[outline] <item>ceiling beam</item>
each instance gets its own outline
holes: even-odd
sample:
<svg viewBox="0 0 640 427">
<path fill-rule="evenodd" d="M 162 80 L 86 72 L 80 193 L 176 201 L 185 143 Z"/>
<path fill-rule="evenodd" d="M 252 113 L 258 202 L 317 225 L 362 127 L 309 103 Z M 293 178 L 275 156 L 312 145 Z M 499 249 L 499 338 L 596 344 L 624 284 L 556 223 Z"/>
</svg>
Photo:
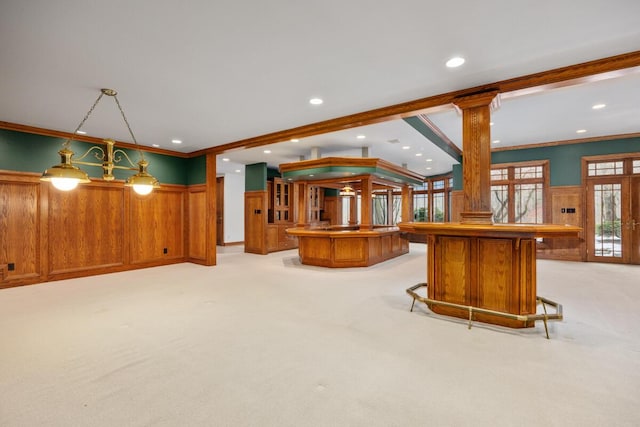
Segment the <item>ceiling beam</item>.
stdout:
<svg viewBox="0 0 640 427">
<path fill-rule="evenodd" d="M 628 53 L 509 79 L 465 89 L 454 91 L 341 117 L 228 143 L 192 153 L 190 155 L 201 155 L 207 153 L 219 154 L 240 149 L 253 148 L 285 141 L 295 138 L 300 138 L 393 120 L 402 119 L 416 115 L 431 109 L 454 103 L 456 99 L 483 92 L 495 90 L 504 97 L 506 93 L 532 89 L 547 90 L 564 85 L 583 83 L 594 79 L 598 79 L 597 75 L 614 76 L 637 71 L 640 66 L 640 50 Z"/>
</svg>

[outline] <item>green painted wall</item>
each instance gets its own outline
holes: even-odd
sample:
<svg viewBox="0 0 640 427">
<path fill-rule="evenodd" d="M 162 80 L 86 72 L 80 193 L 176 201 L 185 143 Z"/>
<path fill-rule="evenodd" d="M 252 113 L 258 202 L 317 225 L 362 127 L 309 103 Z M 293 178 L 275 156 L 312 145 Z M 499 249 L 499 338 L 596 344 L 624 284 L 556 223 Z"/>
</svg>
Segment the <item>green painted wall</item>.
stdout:
<svg viewBox="0 0 640 427">
<path fill-rule="evenodd" d="M 460 164 L 452 166 L 453 184 L 454 190 L 462 190 L 462 183 L 463 179 L 462 168 L 462 163 L 460 163 Z"/>
<path fill-rule="evenodd" d="M 548 159 L 550 163 L 550 186 L 581 185 L 581 158 L 585 156 L 640 152 L 640 138 L 629 138 L 616 140 L 592 142 L 515 150 L 492 152 L 492 163 L 506 163 Z"/>
<path fill-rule="evenodd" d="M 492 164 L 503 163 L 512 163 L 539 160 L 549 160 L 550 170 L 550 186 L 580 185 L 582 177 L 581 160 L 583 156 L 591 156 L 640 152 L 640 138 L 628 138 L 616 140 L 591 142 L 553 146 L 492 152 Z M 462 165 L 453 165 L 454 190 L 462 190 Z"/>
<path fill-rule="evenodd" d="M 61 149 L 65 139 L 0 129 L 0 169 L 16 171 L 41 173 L 48 168 L 60 162 L 60 157 L 57 152 Z M 145 158 L 149 163 L 148 171 L 162 183 L 187 185 L 188 159 L 154 153 L 145 153 Z M 76 158 L 83 154 L 92 144 L 83 142 L 73 141 L 70 148 L 76 153 L 74 157 Z M 91 176 L 98 178 L 102 176 L 102 168 L 82 165 L 81 168 Z M 129 171 L 114 170 L 114 177 L 124 180 L 134 172 Z M 137 162 L 139 155 L 136 150 L 124 149 L 133 162 Z M 99 162 L 89 155 L 84 161 Z"/>
<path fill-rule="evenodd" d="M 201 156 L 195 157 L 187 159 L 187 185 L 206 184 L 206 154 Z"/>
<path fill-rule="evenodd" d="M 267 164 L 263 162 L 254 164 L 246 165 L 245 172 L 245 191 L 266 190 L 267 188 Z"/>
</svg>

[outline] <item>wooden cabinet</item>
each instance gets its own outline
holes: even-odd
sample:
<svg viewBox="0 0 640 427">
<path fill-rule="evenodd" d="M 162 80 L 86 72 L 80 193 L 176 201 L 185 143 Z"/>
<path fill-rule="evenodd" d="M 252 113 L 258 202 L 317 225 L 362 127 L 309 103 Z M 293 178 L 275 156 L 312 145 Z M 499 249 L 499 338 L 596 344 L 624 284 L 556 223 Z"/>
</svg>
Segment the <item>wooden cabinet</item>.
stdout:
<svg viewBox="0 0 640 427">
<path fill-rule="evenodd" d="M 272 211 L 273 223 L 283 223 L 292 221 L 291 209 L 292 203 L 292 185 L 279 178 L 274 178 L 272 185 L 272 198 L 271 196 L 272 204 Z"/>
<path fill-rule="evenodd" d="M 313 224 L 321 221 L 321 211 L 323 210 L 324 194 L 324 188 L 317 186 L 309 186 L 308 191 L 309 222 Z"/>
<path fill-rule="evenodd" d="M 285 233 L 285 229 L 295 227 L 292 220 L 293 212 L 292 206 L 293 200 L 293 185 L 279 178 L 267 182 L 267 190 L 251 191 L 245 192 L 245 252 L 264 254 L 276 251 L 298 248 L 297 238 L 289 236 Z"/>
</svg>

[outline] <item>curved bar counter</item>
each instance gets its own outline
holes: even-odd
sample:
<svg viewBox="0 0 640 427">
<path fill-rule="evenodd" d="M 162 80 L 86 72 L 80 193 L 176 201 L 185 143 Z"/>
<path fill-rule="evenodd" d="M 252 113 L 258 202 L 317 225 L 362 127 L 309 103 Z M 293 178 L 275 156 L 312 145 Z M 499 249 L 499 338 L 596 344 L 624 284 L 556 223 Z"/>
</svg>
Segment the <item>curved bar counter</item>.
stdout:
<svg viewBox="0 0 640 427">
<path fill-rule="evenodd" d="M 358 227 L 342 226 L 329 226 L 325 227 L 305 228 L 291 228 L 286 230 L 287 235 L 298 237 L 299 254 L 302 264 L 336 268 L 355 267 L 364 267 L 376 264 L 409 252 L 409 245 L 404 233 L 397 227 L 376 227 L 370 230 L 363 230 Z"/>
</svg>

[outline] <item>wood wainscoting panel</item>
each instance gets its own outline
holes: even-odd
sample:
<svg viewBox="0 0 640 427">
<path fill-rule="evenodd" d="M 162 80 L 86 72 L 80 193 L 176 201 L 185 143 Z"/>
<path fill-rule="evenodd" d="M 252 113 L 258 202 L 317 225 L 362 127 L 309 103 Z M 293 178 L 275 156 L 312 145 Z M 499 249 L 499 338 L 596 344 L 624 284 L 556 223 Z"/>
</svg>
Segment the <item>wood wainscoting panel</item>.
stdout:
<svg viewBox="0 0 640 427">
<path fill-rule="evenodd" d="M 550 208 L 551 212 L 550 219 L 552 224 L 566 224 L 578 226 L 585 229 L 584 218 L 584 191 L 582 186 L 550 187 Z M 584 230 L 578 238 L 559 238 L 546 241 L 542 248 L 538 254 L 539 258 L 579 261 L 585 259 L 586 249 L 584 242 Z"/>
<path fill-rule="evenodd" d="M 162 188 L 147 196 L 140 196 L 130 190 L 130 227 L 129 236 L 131 260 L 132 264 L 180 258 L 184 258 L 184 229 L 185 225 L 183 204 L 185 192 L 181 189 Z"/>
<path fill-rule="evenodd" d="M 478 239 L 478 264 L 477 307 L 505 312 L 509 312 L 511 308 L 511 303 L 512 297 L 511 293 L 514 271 L 513 264 L 512 239 Z"/>
<path fill-rule="evenodd" d="M 206 260 L 206 198 L 206 191 L 203 189 L 190 190 L 188 194 L 188 214 L 189 218 L 188 225 L 188 257 L 192 259 L 202 260 Z"/>
<path fill-rule="evenodd" d="M 49 190 L 48 222 L 49 236 L 48 261 L 49 275 L 123 265 L 124 261 L 124 242 L 128 239 L 124 232 L 124 192 L 122 187 L 109 184 L 81 185 L 73 191 L 65 192 L 53 189 Z"/>
<path fill-rule="evenodd" d="M 39 182 L 6 182 L 0 180 L 0 287 L 5 283 L 13 282 L 26 279 L 34 279 L 40 277 L 40 251 L 39 216 L 39 194 L 40 186 Z M 7 267 L 12 264 L 11 270 Z"/>
</svg>

